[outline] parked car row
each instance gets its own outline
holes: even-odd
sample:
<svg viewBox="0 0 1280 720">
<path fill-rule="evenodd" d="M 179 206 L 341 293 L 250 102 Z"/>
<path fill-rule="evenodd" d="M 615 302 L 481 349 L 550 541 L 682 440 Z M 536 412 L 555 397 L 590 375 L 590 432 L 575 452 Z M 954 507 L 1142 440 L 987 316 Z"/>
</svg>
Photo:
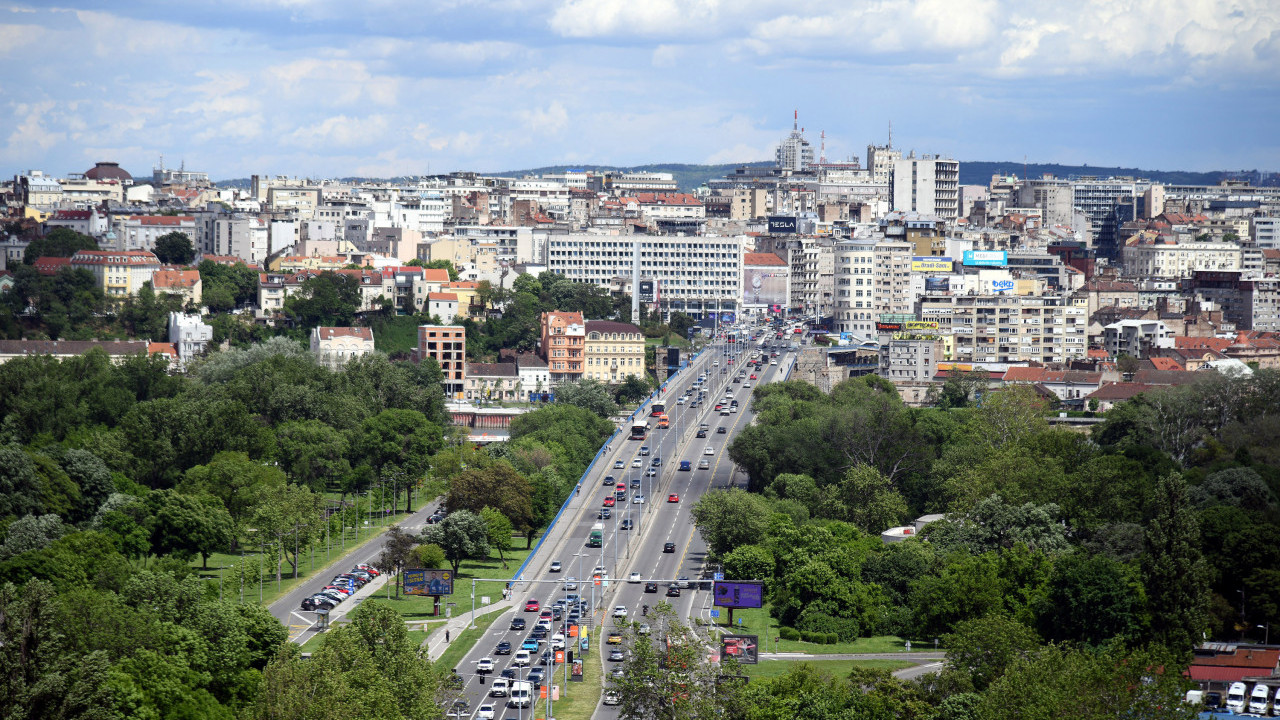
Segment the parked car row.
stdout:
<svg viewBox="0 0 1280 720">
<path fill-rule="evenodd" d="M 350 571 L 334 577 L 329 585 L 325 586 L 321 591 L 304 599 L 300 606 L 303 611 L 330 610 L 350 596 L 380 574 L 378 570 L 367 564 L 358 564 Z"/>
</svg>

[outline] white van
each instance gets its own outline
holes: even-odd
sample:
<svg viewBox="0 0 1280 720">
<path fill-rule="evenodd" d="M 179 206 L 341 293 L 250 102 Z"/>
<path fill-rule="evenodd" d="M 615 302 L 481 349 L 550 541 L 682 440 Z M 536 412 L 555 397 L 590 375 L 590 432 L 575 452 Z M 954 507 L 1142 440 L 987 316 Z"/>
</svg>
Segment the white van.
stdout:
<svg viewBox="0 0 1280 720">
<path fill-rule="evenodd" d="M 530 665 L 530 652 L 527 650 L 520 650 L 515 653 L 511 665 L 519 667 L 524 667 Z"/>
<path fill-rule="evenodd" d="M 526 708 L 531 706 L 533 698 L 533 694 L 532 683 L 521 681 L 511 682 L 510 694 L 507 703 L 507 707 L 512 708 Z"/>
<path fill-rule="evenodd" d="M 1277 687 L 1273 700 L 1271 711 L 1271 715 L 1274 716 L 1280 715 L 1280 687 Z"/>
<path fill-rule="evenodd" d="M 1271 696 L 1270 687 L 1262 683 L 1258 683 L 1254 687 L 1250 697 L 1249 706 L 1249 713 L 1261 716 L 1267 714 L 1269 702 Z"/>
<path fill-rule="evenodd" d="M 1241 682 L 1234 682 L 1229 686 L 1226 699 L 1226 705 L 1227 709 L 1234 713 L 1239 714 L 1245 712 L 1247 687 L 1245 683 Z"/>
</svg>

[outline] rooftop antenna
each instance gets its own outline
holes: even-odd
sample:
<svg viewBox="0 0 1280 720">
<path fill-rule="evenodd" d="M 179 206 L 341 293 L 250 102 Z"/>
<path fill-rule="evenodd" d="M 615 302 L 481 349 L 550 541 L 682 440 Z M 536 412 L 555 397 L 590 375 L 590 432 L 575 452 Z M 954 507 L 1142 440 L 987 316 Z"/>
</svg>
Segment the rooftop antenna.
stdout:
<svg viewBox="0 0 1280 720">
<path fill-rule="evenodd" d="M 888 126 L 888 144 L 886 149 L 892 149 L 892 123 L 890 119 Z"/>
<path fill-rule="evenodd" d="M 798 108 L 794 110 L 793 131 L 798 131 Z"/>
<path fill-rule="evenodd" d="M 820 132 L 820 137 L 821 141 L 820 146 L 820 155 L 819 160 L 820 164 L 826 164 L 825 147 L 825 130 Z"/>
</svg>

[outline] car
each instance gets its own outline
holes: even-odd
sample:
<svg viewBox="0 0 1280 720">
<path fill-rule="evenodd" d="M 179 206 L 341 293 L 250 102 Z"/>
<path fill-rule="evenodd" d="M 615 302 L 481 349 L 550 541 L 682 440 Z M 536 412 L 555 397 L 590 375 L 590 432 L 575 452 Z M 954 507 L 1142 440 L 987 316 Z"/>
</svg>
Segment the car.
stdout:
<svg viewBox="0 0 1280 720">
<path fill-rule="evenodd" d="M 731 407 L 737 407 L 739 404 L 737 400 L 735 398 L 730 404 Z"/>
<path fill-rule="evenodd" d="M 610 645 L 618 645 L 622 643 L 622 637 L 621 633 L 617 632 L 611 632 L 607 637 L 606 643 Z"/>
<path fill-rule="evenodd" d="M 539 657 L 539 664 L 544 666 L 552 664 L 554 655 L 552 651 L 549 649 L 542 652 Z"/>
<path fill-rule="evenodd" d="M 679 503 L 679 498 L 678 494 L 671 493 L 668 497 L 668 503 Z"/>
<path fill-rule="evenodd" d="M 482 705 L 477 709 L 476 720 L 495 720 L 495 707 L 489 703 L 485 705 Z"/>
<path fill-rule="evenodd" d="M 657 467 L 661 466 L 662 462 L 660 456 L 654 456 L 652 459 L 651 464 L 653 467 Z"/>
<path fill-rule="evenodd" d="M 540 640 L 546 638 L 550 630 L 553 621 L 549 618 L 538 619 L 531 633 L 531 636 Z"/>
<path fill-rule="evenodd" d="M 721 417 L 726 417 L 730 415 L 730 409 L 726 407 L 727 408 L 722 408 L 719 413 Z"/>
<path fill-rule="evenodd" d="M 477 661 L 477 665 L 476 672 L 485 674 L 493 672 L 494 668 L 494 660 L 490 657 L 483 657 Z"/>
<path fill-rule="evenodd" d="M 716 430 L 717 435 L 718 434 L 726 434 L 728 429 L 724 426 L 719 426 Z"/>
<path fill-rule="evenodd" d="M 679 587 L 673 584 L 674 585 L 669 586 L 666 592 L 667 597 L 681 597 L 681 591 Z"/>
<path fill-rule="evenodd" d="M 704 450 L 704 455 L 709 456 L 714 455 L 714 449 L 710 446 L 706 446 Z"/>
<path fill-rule="evenodd" d="M 770 365 L 777 365 L 778 363 L 776 359 L 776 358 L 770 360 Z"/>
<path fill-rule="evenodd" d="M 556 560 L 551 562 L 549 570 L 552 572 L 560 572 L 562 569 L 562 565 L 561 561 Z"/>
<path fill-rule="evenodd" d="M 639 468 L 643 466 L 643 462 L 638 458 L 633 458 L 631 465 L 632 468 Z"/>
<path fill-rule="evenodd" d="M 614 608 L 612 615 L 614 618 L 621 619 L 625 619 L 627 616 L 627 607 L 620 605 Z"/>
<path fill-rule="evenodd" d="M 640 488 L 642 483 L 640 479 L 637 478 L 632 480 L 631 485 L 632 488 L 636 489 Z"/>
<path fill-rule="evenodd" d="M 550 641 L 552 650 L 564 650 L 566 645 L 566 640 L 563 633 L 557 632 L 552 636 Z"/>
<path fill-rule="evenodd" d="M 509 629 L 513 631 L 520 631 L 525 629 L 526 625 L 526 620 L 522 617 L 514 617 L 510 624 Z"/>
<path fill-rule="evenodd" d="M 706 438 L 707 436 L 707 431 L 701 429 L 696 432 L 695 436 L 698 438 Z"/>
<path fill-rule="evenodd" d="M 488 692 L 489 697 L 506 697 L 509 690 L 509 684 L 507 679 L 501 677 L 492 680 L 491 683 L 489 693 Z"/>
<path fill-rule="evenodd" d="M 577 590 L 578 588 L 577 578 L 571 576 L 566 578 L 565 579 L 563 589 L 567 591 Z"/>
<path fill-rule="evenodd" d="M 530 598 L 526 602 L 524 608 L 525 612 L 536 612 L 540 611 L 540 604 L 538 600 Z"/>
<path fill-rule="evenodd" d="M 685 403 L 685 397 L 683 396 L 679 398 L 678 398 L 676 402 L 677 405 L 684 405 Z"/>
<path fill-rule="evenodd" d="M 532 635 L 530 637 L 525 639 L 520 646 L 520 650 L 531 652 L 536 652 L 540 644 L 538 638 Z"/>
<path fill-rule="evenodd" d="M 607 659 L 613 662 L 622 662 L 625 658 L 625 652 L 620 648 L 611 649 Z"/>
<path fill-rule="evenodd" d="M 625 468 L 625 464 L 623 460 L 615 460 L 613 467 L 615 469 L 621 469 Z"/>
<path fill-rule="evenodd" d="M 598 519 L 610 519 L 612 515 L 610 508 L 604 507 L 599 510 Z"/>
<path fill-rule="evenodd" d="M 529 651 L 525 649 L 521 649 L 514 654 L 511 664 L 515 667 L 527 667 L 531 661 L 531 655 Z"/>
<path fill-rule="evenodd" d="M 540 610 L 539 618 L 548 620 L 553 619 L 554 613 L 551 607 L 547 607 Z"/>
<path fill-rule="evenodd" d="M 644 593 L 656 593 L 659 585 L 655 582 L 646 582 L 644 588 Z"/>
<path fill-rule="evenodd" d="M 505 640 L 499 642 L 495 648 L 494 655 L 508 655 L 512 653 L 512 646 L 510 642 Z"/>
<path fill-rule="evenodd" d="M 615 706 L 620 704 L 620 696 L 617 691 L 609 690 L 604 693 L 602 701 L 604 705 L 611 706 Z M 621 671 L 621 668 L 617 669 Z"/>
<path fill-rule="evenodd" d="M 757 375 L 754 373 L 752 373 L 749 378 L 751 380 L 757 380 Z"/>
<path fill-rule="evenodd" d="M 633 504 L 642 504 L 646 501 L 642 494 L 636 494 L 632 500 Z"/>
<path fill-rule="evenodd" d="M 745 388 L 751 388 L 752 386 L 753 385 L 749 382 L 747 382 L 743 384 L 744 389 Z"/>
<path fill-rule="evenodd" d="M 657 470 L 651 467 L 646 470 L 645 475 L 647 477 L 657 477 Z"/>
<path fill-rule="evenodd" d="M 675 544 L 670 542 L 666 542 L 663 547 L 663 553 L 675 553 Z"/>
<path fill-rule="evenodd" d="M 325 596 L 314 596 L 302 599 L 300 609 L 304 611 L 329 610 L 333 608 L 336 604 L 332 599 Z"/>
<path fill-rule="evenodd" d="M 616 681 L 620 681 L 625 678 L 626 675 L 624 666 L 615 666 L 613 670 L 609 672 L 609 677 Z"/>
<path fill-rule="evenodd" d="M 499 673 L 501 678 L 505 678 L 513 681 L 516 677 L 516 670 L 514 666 L 509 667 L 505 668 Z"/>
<path fill-rule="evenodd" d="M 687 460 L 680 461 L 679 470 L 682 471 L 689 471 L 692 469 L 692 465 L 691 461 Z"/>
<path fill-rule="evenodd" d="M 359 564 L 354 567 L 375 577 L 380 576 L 381 572 L 372 566 L 367 564 Z"/>
<path fill-rule="evenodd" d="M 642 446 L 639 450 L 639 456 L 648 456 L 650 453 L 650 448 L 647 446 Z"/>
<path fill-rule="evenodd" d="M 616 503 L 616 500 L 614 496 L 611 495 L 604 498 L 602 504 L 605 507 L 614 507 Z"/>
<path fill-rule="evenodd" d="M 535 685 L 541 685 L 546 675 L 542 667 L 535 667 L 530 670 L 527 678 L 529 682 Z"/>
<path fill-rule="evenodd" d="M 677 579 L 676 585 L 681 588 L 685 588 L 686 589 L 690 587 L 690 579 L 686 576 L 682 576 Z"/>
<path fill-rule="evenodd" d="M 631 572 L 628 579 L 628 583 L 639 583 L 642 581 L 642 577 L 641 573 L 637 572 Z"/>
<path fill-rule="evenodd" d="M 698 466 L 699 469 L 710 469 L 710 460 L 704 458 L 699 461 Z"/>
<path fill-rule="evenodd" d="M 739 410 L 738 406 L 735 405 L 730 408 L 730 412 L 736 414 Z"/>
<path fill-rule="evenodd" d="M 641 635 L 651 635 L 651 626 L 647 623 L 641 623 L 637 629 L 637 633 Z"/>
</svg>

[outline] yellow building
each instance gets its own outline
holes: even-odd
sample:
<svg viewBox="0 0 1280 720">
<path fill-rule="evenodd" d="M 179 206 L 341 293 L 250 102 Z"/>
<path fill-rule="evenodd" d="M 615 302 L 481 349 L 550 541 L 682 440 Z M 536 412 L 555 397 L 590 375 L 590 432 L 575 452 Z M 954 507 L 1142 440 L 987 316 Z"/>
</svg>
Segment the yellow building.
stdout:
<svg viewBox="0 0 1280 720">
<path fill-rule="evenodd" d="M 77 252 L 70 258 L 70 267 L 90 270 L 106 297 L 121 297 L 135 295 L 145 283 L 151 282 L 155 271 L 161 269 L 161 264 L 153 253 L 145 251 L 104 251 L 82 250 Z"/>
<path fill-rule="evenodd" d="M 585 361 L 583 376 L 611 384 L 623 383 L 628 375 L 644 378 L 645 340 L 643 333 L 637 326 L 627 323 L 591 320 L 586 322 Z"/>
<path fill-rule="evenodd" d="M 295 273 L 306 270 L 319 271 L 343 269 L 348 263 L 348 258 L 340 255 L 328 256 L 320 255 L 318 256 L 282 256 L 271 263 L 269 269 L 274 272 Z"/>
<path fill-rule="evenodd" d="M 477 314 L 483 313 L 478 307 L 479 303 L 476 298 L 478 287 L 476 282 L 465 281 L 447 282 L 441 292 L 454 294 L 457 299 L 457 318 L 474 317 L 473 312 Z"/>
</svg>

